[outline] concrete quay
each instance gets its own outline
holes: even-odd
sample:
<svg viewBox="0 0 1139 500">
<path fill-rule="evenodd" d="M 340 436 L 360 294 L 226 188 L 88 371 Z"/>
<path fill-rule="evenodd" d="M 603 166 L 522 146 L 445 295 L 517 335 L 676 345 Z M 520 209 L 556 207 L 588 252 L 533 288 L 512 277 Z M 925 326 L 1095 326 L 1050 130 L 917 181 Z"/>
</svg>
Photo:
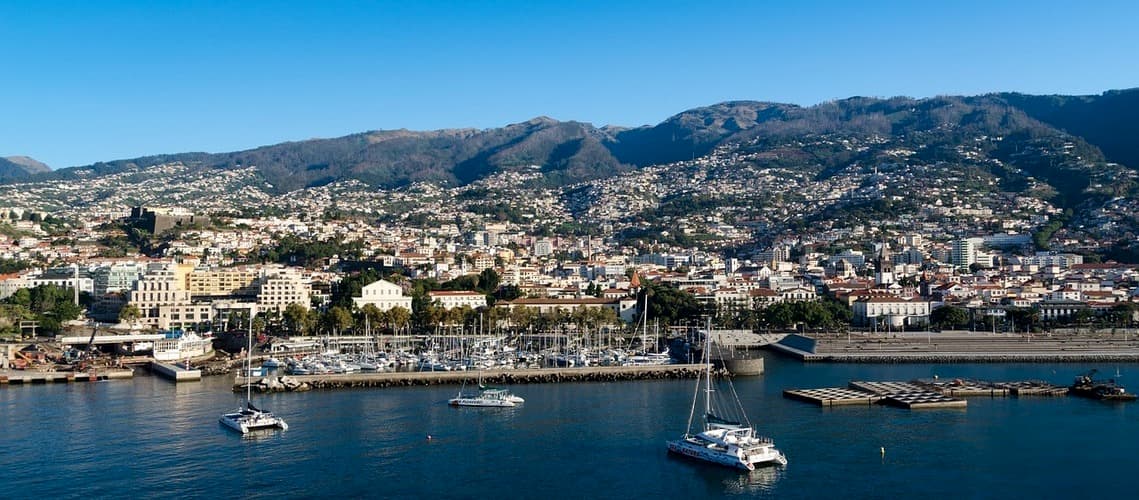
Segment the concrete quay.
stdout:
<svg viewBox="0 0 1139 500">
<path fill-rule="evenodd" d="M 155 361 L 150 363 L 149 368 L 152 372 L 170 380 L 176 383 L 190 381 L 200 381 L 202 377 L 202 372 L 200 369 L 188 368 L 178 363 L 163 363 Z"/>
<path fill-rule="evenodd" d="M 128 369 L 107 369 L 88 372 L 73 372 L 21 370 L 0 370 L 0 385 L 21 384 L 69 383 L 80 381 L 94 381 L 124 379 L 129 379 L 133 377 L 133 371 Z"/>
<path fill-rule="evenodd" d="M 467 383 L 493 385 L 528 384 L 570 382 L 611 382 L 615 381 L 694 378 L 703 373 L 706 368 L 705 364 L 674 364 L 670 365 L 636 366 L 616 366 L 467 371 L 425 372 L 365 372 L 346 374 L 308 375 L 289 375 L 289 379 L 315 389 L 371 388 L 442 385 Z M 235 391 L 244 390 L 246 384 L 252 382 L 256 387 L 261 377 L 246 377 L 236 376 L 234 386 Z"/>
<path fill-rule="evenodd" d="M 1139 339 L 1129 335 L 1091 334 L 1005 334 L 954 332 L 922 332 L 916 333 L 868 334 L 864 333 L 828 334 L 812 337 L 815 341 L 813 352 L 773 343 L 771 349 L 807 362 L 872 363 L 946 363 L 971 362 L 1139 362 Z"/>
</svg>

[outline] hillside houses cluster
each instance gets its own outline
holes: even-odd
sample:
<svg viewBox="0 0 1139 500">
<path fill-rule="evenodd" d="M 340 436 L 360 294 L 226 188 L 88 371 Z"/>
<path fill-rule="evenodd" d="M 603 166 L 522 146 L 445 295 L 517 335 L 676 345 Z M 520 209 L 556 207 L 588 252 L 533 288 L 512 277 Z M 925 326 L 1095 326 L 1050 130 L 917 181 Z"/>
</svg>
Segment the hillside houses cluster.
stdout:
<svg viewBox="0 0 1139 500">
<path fill-rule="evenodd" d="M 308 241 L 358 241 L 365 263 L 412 279 L 429 278 L 441 282 L 494 269 L 502 286 L 516 287 L 523 297 L 494 305 L 505 308 L 528 307 L 544 311 L 606 306 L 628 322 L 639 315 L 632 276 L 673 286 L 720 310 L 759 309 L 783 302 L 814 301 L 830 296 L 852 308 L 854 326 L 910 328 L 927 326 L 932 310 L 947 304 L 991 313 L 1006 307 L 1034 308 L 1043 320 L 1059 320 L 1086 310 L 1099 313 L 1135 298 L 1133 268 L 1118 264 L 1085 264 L 1080 254 L 1024 251 L 1032 238 L 1014 230 L 947 238 L 945 232 L 857 226 L 780 237 L 767 247 L 739 257 L 726 257 L 714 252 L 664 245 L 636 248 L 620 245 L 611 237 L 535 235 L 521 225 L 508 222 L 464 224 L 459 217 L 454 223 L 419 227 L 354 220 L 317 222 L 298 217 L 234 218 L 225 227 L 185 227 L 160 257 L 101 257 L 98 243 L 108 222 L 148 214 L 139 210 L 93 213 L 66 245 L 58 245 L 32 231 L 18 237 L 0 236 L 0 258 L 56 264 L 0 276 L 0 299 L 24 288 L 53 284 L 86 292 L 96 299 L 90 312 L 101 319 L 114 319 L 122 308 L 132 304 L 142 313 L 137 324 L 158 329 L 213 323 L 233 311 L 254 308 L 279 314 L 291 304 L 318 308 L 327 303 L 331 289 L 348 271 L 339 255 L 307 268 L 263 263 L 265 250 L 286 236 Z M 381 281 L 368 285 L 354 301 L 357 310 L 371 303 L 382 311 L 398 307 L 412 309 L 408 282 Z M 488 306 L 487 295 L 471 291 L 434 291 L 428 300 L 445 309 Z M 199 220 L 187 210 L 165 210 L 163 222 L 173 227 Z M 874 241 L 870 249 L 844 242 Z M 713 225 L 714 219 L 694 219 Z M 983 210 L 968 216 L 987 216 Z"/>
</svg>

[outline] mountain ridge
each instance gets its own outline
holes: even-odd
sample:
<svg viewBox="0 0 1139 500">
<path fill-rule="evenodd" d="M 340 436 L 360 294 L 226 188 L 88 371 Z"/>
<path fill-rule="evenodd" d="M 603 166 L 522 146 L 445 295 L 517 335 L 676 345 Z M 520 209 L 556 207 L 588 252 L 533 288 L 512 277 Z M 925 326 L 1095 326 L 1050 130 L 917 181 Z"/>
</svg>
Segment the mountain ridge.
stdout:
<svg viewBox="0 0 1139 500">
<path fill-rule="evenodd" d="M 561 121 L 545 116 L 490 129 L 461 128 L 421 131 L 402 129 L 367 131 L 334 138 L 293 141 L 226 153 L 174 153 L 111 161 L 51 171 L 31 168 L 6 159 L 0 161 L 0 182 L 78 178 L 176 162 L 223 170 L 253 166 L 274 192 L 282 193 L 351 178 L 379 187 L 396 187 L 424 181 L 461 186 L 495 173 L 537 168 L 546 184 L 561 185 L 601 178 L 648 165 L 669 163 L 701 157 L 723 144 L 765 138 L 838 132 L 868 135 L 893 135 L 919 133 L 942 127 L 960 127 L 999 135 L 1018 133 L 1061 137 L 1066 134 L 1082 138 L 1109 160 L 1139 168 L 1139 146 L 1130 144 L 1131 117 L 1139 115 L 1139 89 L 1125 89 L 1084 96 L 1036 96 L 1013 93 L 994 93 L 975 96 L 941 96 L 918 99 L 906 97 L 876 98 L 856 96 L 809 106 L 750 100 L 728 101 L 682 111 L 657 124 L 630 128 L 609 125 L 598 128 L 587 122 Z"/>
</svg>

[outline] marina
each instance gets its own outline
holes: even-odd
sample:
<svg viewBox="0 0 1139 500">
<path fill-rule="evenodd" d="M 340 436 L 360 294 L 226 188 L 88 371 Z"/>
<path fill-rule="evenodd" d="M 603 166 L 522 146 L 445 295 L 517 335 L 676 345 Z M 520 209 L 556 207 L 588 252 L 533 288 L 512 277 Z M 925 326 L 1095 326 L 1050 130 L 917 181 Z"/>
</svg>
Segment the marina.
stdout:
<svg viewBox="0 0 1139 500">
<path fill-rule="evenodd" d="M 157 474 L 165 478 L 162 495 L 192 498 L 208 483 L 218 496 L 240 496 L 252 490 L 263 496 L 322 496 L 412 498 L 454 496 L 453 486 L 437 480 L 440 469 L 464 479 L 464 491 L 478 497 L 501 494 L 502 475 L 486 474 L 486 464 L 511 472 L 511 489 L 536 497 L 588 496 L 608 499 L 628 490 L 652 497 L 819 497 L 838 490 L 855 499 L 906 494 L 939 497 L 951 488 L 955 496 L 978 498 L 1007 493 L 1044 498 L 1129 495 L 1128 485 L 1079 477 L 1059 485 L 1042 474 L 1054 460 L 1045 450 L 1059 446 L 1086 457 L 1087 465 L 1108 474 L 1123 474 L 1138 436 L 1131 406 L 1072 397 L 970 397 L 968 410 L 901 411 L 881 405 L 848 406 L 836 411 L 782 397 L 782 388 L 831 386 L 836 381 L 908 381 L 937 378 L 939 382 L 982 380 L 1042 380 L 1067 384 L 1087 368 L 1058 365 L 957 365 L 805 364 L 768 354 L 766 374 L 732 380 L 750 419 L 787 454 L 789 465 L 745 471 L 695 462 L 664 451 L 665 442 L 679 438 L 692 403 L 694 378 L 656 378 L 615 383 L 567 381 L 531 386 L 484 381 L 488 385 L 505 386 L 526 399 L 517 409 L 452 408 L 447 404 L 461 384 L 407 386 L 397 390 L 316 390 L 305 393 L 267 393 L 253 400 L 288 421 L 289 430 L 242 434 L 220 427 L 218 413 L 244 403 L 244 395 L 233 394 L 233 376 L 204 377 L 199 383 L 176 384 L 141 372 L 132 379 L 100 384 L 49 384 L 0 390 L 6 425 L 25 429 L 2 456 L 11 489 L 61 497 L 74 496 L 75 488 L 67 479 L 83 478 L 83 492 L 96 496 L 154 497 L 153 484 L 122 481 L 123 475 Z M 550 451 L 595 442 L 604 447 L 588 459 Z M 91 461 L 89 451 L 130 445 L 135 454 L 107 453 Z M 1122 363 L 1118 381 L 1134 377 L 1139 365 Z M 478 372 L 465 372 L 468 390 L 478 381 Z M 682 481 L 645 481 L 646 477 L 686 478 Z M 382 494 L 373 494 L 376 483 L 385 484 Z M 1088 428 L 1096 428 L 1095 441 L 1088 439 Z M 44 452 L 48 441 L 59 453 Z M 1115 374 L 1115 365 L 1100 369 Z"/>
<path fill-rule="evenodd" d="M 315 389 L 374 388 L 443 385 L 475 383 L 480 379 L 486 383 L 496 385 L 586 382 L 606 382 L 671 379 L 689 379 L 697 377 L 704 369 L 704 365 L 673 364 L 669 365 L 577 367 L 569 368 L 546 368 L 476 371 L 417 371 L 361 372 L 341 374 L 306 375 L 291 375 L 287 377 Z M 256 388 L 263 377 L 238 377 L 233 381 L 235 390 L 242 389 L 251 381 Z"/>
</svg>

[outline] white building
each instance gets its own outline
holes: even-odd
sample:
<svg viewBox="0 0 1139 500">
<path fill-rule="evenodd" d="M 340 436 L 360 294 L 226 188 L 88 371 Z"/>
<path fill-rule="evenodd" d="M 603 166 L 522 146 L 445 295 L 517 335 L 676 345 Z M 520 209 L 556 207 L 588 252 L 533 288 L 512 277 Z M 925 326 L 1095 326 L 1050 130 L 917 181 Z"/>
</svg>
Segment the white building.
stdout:
<svg viewBox="0 0 1139 500">
<path fill-rule="evenodd" d="M 202 323 L 211 323 L 212 306 L 208 303 L 192 303 L 190 291 L 186 290 L 173 265 L 160 265 L 149 268 L 146 274 L 137 281 L 133 290 L 129 293 L 128 304 L 136 307 L 140 313 L 139 324 L 145 327 L 162 329 L 183 328 Z"/>
<path fill-rule="evenodd" d="M 899 328 L 907 326 L 923 325 L 928 323 L 930 311 L 930 303 L 915 296 L 906 297 L 887 294 L 877 294 L 858 299 L 852 305 L 854 323 L 860 325 L 870 325 L 876 323 Z"/>
<path fill-rule="evenodd" d="M 535 256 L 538 257 L 547 256 L 552 254 L 554 249 L 552 241 L 548 239 L 540 239 L 535 242 L 533 251 Z"/>
<path fill-rule="evenodd" d="M 961 239 L 953 241 L 951 253 L 951 263 L 958 268 L 967 268 L 977 262 L 977 252 L 978 242 L 973 238 Z"/>
<path fill-rule="evenodd" d="M 486 294 L 470 291 L 433 291 L 428 294 L 431 301 L 436 303 L 441 307 L 446 310 L 468 306 L 474 309 L 487 306 Z"/>
<path fill-rule="evenodd" d="M 300 270 L 292 268 L 266 269 L 259 280 L 259 288 L 257 296 L 257 306 L 262 311 L 284 311 L 290 304 L 298 304 L 308 308 L 311 302 L 311 280 L 304 275 Z"/>
<path fill-rule="evenodd" d="M 26 288 L 29 289 L 33 287 L 31 280 L 25 275 L 14 274 L 10 275 L 5 275 L 0 281 L 0 299 L 6 299 L 11 296 L 20 289 Z"/>
<path fill-rule="evenodd" d="M 364 286 L 361 291 L 362 297 L 353 297 L 353 301 L 357 309 L 362 309 L 365 305 L 370 304 L 374 305 L 381 311 L 387 311 L 395 307 L 401 307 L 411 311 L 412 298 L 408 296 L 404 296 L 402 288 L 398 285 L 384 280 L 380 280 Z"/>
</svg>

